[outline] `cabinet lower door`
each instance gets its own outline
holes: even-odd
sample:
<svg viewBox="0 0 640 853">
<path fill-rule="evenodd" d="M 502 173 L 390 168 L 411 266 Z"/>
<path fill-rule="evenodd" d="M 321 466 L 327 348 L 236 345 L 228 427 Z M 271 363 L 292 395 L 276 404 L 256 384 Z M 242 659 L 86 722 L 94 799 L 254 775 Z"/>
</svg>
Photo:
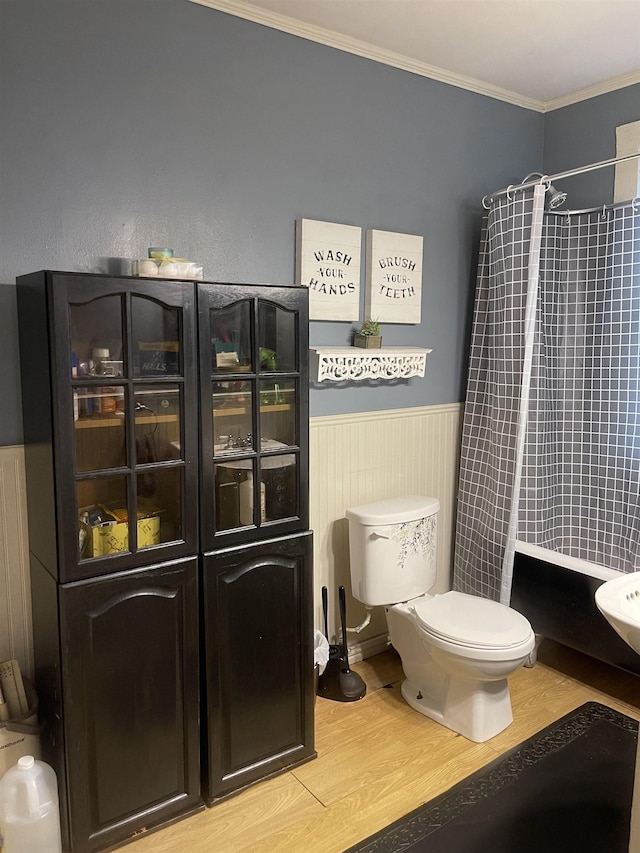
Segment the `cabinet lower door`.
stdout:
<svg viewBox="0 0 640 853">
<path fill-rule="evenodd" d="M 207 760 L 205 795 L 209 804 L 245 786 L 314 757 L 314 699 L 312 605 L 312 533 L 308 532 L 205 555 L 203 564 L 206 692 Z"/>
<path fill-rule="evenodd" d="M 100 850 L 197 808 L 200 802 L 199 753 L 198 598 L 197 558 L 169 563 L 143 570 L 113 575 L 60 588 L 64 718 L 69 848 L 73 853 Z"/>
</svg>

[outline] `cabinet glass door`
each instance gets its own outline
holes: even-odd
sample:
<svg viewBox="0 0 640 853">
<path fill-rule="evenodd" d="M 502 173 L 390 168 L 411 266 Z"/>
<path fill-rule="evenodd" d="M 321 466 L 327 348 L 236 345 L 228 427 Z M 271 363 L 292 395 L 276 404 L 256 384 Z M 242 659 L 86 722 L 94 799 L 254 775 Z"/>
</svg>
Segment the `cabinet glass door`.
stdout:
<svg viewBox="0 0 640 853">
<path fill-rule="evenodd" d="M 300 479 L 301 457 L 300 424 L 301 393 L 300 350 L 300 306 L 298 288 L 271 288 L 267 286 L 238 286 L 227 296 L 224 285 L 206 285 L 207 309 L 199 314 L 210 331 L 210 351 L 201 354 L 201 363 L 210 375 L 202 393 L 211 401 L 211 415 L 203 423 L 204 454 L 212 466 L 212 494 L 205 504 L 203 523 L 215 535 L 237 533 L 238 541 L 265 535 L 275 524 L 278 530 L 300 527 Z"/>
<path fill-rule="evenodd" d="M 78 561 L 138 553 L 158 546 L 185 541 L 185 409 L 184 310 L 148 296 L 124 291 L 69 305 L 70 355 L 75 451 L 74 478 L 78 526 L 77 543 Z"/>
</svg>

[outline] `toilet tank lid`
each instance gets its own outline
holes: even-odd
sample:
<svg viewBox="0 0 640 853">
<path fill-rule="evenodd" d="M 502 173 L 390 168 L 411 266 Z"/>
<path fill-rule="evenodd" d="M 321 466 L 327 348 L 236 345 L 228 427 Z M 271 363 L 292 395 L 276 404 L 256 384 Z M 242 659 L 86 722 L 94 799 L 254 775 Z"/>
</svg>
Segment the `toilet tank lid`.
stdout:
<svg viewBox="0 0 640 853">
<path fill-rule="evenodd" d="M 416 496 L 411 495 L 392 498 L 353 507 L 346 509 L 346 519 L 357 521 L 365 525 L 377 525 L 394 524 L 411 521 L 430 516 L 438 512 L 440 505 L 438 499 L 432 497 Z"/>
</svg>

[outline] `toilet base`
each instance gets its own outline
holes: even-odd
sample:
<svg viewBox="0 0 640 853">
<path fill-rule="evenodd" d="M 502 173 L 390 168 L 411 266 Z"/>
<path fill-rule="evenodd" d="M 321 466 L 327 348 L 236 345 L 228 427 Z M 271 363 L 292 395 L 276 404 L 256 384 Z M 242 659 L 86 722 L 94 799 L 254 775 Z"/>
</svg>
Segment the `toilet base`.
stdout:
<svg viewBox="0 0 640 853">
<path fill-rule="evenodd" d="M 513 719 L 508 683 L 506 679 L 483 682 L 462 679 L 448 676 L 441 700 L 437 702 L 430 696 L 424 694 L 407 679 L 402 683 L 401 692 L 406 702 L 415 710 L 474 742 L 483 742 L 497 735 L 510 725 Z"/>
</svg>

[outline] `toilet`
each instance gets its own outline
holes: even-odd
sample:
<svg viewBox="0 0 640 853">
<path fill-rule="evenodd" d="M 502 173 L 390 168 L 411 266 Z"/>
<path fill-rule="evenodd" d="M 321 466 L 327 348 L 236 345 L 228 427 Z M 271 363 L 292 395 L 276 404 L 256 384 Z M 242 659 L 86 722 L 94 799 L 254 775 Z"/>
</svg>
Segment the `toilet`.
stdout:
<svg viewBox="0 0 640 853">
<path fill-rule="evenodd" d="M 535 637 L 531 625 L 523 615 L 500 603 L 456 591 L 435 595 L 427 594 L 436 583 L 436 539 L 439 502 L 434 497 L 406 496 L 353 507 L 347 510 L 353 596 L 368 607 L 385 606 L 390 641 L 400 656 L 405 676 L 401 691 L 408 704 L 417 711 L 475 742 L 484 742 L 508 727 L 513 720 L 507 677 L 527 661 L 535 646 Z"/>
</svg>

